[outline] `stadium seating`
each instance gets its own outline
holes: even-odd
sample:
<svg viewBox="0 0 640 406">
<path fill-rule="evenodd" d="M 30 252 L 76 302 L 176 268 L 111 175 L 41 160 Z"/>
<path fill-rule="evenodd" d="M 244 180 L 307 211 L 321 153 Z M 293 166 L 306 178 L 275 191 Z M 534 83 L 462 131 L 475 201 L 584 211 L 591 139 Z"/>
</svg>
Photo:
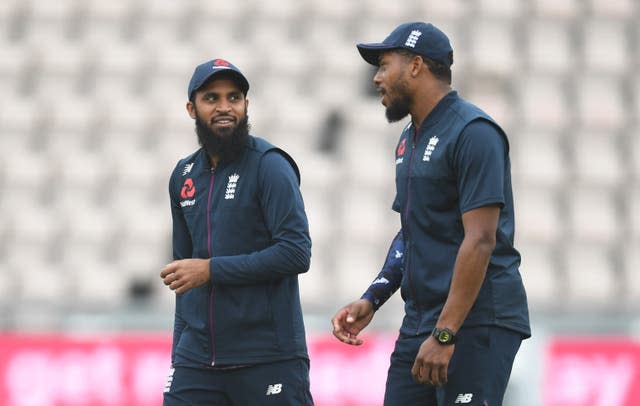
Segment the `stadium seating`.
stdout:
<svg viewBox="0 0 640 406">
<path fill-rule="evenodd" d="M 138 296 L 165 311 L 172 301 L 156 275 L 171 256 L 167 178 L 176 161 L 197 147 L 192 123 L 185 111 L 187 82 L 196 64 L 215 56 L 229 58 L 248 74 L 251 84 L 249 113 L 255 134 L 266 137 L 290 152 L 301 166 L 302 186 L 314 243 L 312 271 L 301 278 L 304 305 L 317 312 L 331 313 L 337 305 L 358 297 L 380 267 L 400 221 L 390 208 L 394 193 L 393 153 L 402 123 L 389 125 L 371 82 L 375 70 L 360 59 L 354 44 L 382 39 L 399 21 L 429 19 L 450 33 L 456 53 L 453 68 L 455 89 L 490 112 L 505 128 L 510 138 L 517 225 L 517 243 L 523 256 L 522 271 L 533 309 L 578 310 L 622 296 L 621 306 L 640 309 L 637 244 L 640 239 L 640 138 L 638 130 L 640 91 L 637 4 L 632 0 L 523 0 L 423 1 L 404 6 L 388 1 L 293 0 L 232 2 L 149 0 L 87 0 L 3 0 L 0 4 L 0 228 L 0 306 L 43 305 L 53 309 L 116 307 Z M 567 301 L 557 301 L 558 293 L 566 291 Z"/>
</svg>

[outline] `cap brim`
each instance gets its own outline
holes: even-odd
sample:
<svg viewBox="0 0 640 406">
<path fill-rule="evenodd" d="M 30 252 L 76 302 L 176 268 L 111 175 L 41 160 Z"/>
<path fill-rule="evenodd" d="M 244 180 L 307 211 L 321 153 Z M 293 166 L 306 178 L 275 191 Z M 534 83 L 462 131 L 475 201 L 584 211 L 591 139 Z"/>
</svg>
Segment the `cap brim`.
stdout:
<svg viewBox="0 0 640 406">
<path fill-rule="evenodd" d="M 357 44 L 357 49 L 359 50 L 360 54 L 365 61 L 375 66 L 379 66 L 379 57 L 382 52 L 398 48 L 395 46 L 390 46 L 389 44 L 379 43 L 365 43 L 363 44 Z"/>
</svg>

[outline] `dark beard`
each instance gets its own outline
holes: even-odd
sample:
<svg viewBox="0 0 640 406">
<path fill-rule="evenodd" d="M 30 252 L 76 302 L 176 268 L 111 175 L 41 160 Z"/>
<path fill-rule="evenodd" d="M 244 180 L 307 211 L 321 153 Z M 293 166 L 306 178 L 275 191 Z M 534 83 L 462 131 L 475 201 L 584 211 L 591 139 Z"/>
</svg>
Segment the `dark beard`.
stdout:
<svg viewBox="0 0 640 406">
<path fill-rule="evenodd" d="M 386 108 L 385 114 L 388 121 L 390 123 L 396 122 L 406 117 L 410 113 L 411 105 L 411 99 L 408 93 L 406 82 L 401 81 L 390 89 L 400 96 L 392 101 Z"/>
<path fill-rule="evenodd" d="M 250 128 L 248 121 L 248 116 L 244 117 L 235 128 L 220 132 L 214 130 L 197 116 L 195 117 L 195 130 L 198 140 L 200 146 L 204 148 L 207 153 L 210 157 L 218 156 L 221 163 L 226 163 L 234 160 L 242 154 L 247 146 Z"/>
</svg>

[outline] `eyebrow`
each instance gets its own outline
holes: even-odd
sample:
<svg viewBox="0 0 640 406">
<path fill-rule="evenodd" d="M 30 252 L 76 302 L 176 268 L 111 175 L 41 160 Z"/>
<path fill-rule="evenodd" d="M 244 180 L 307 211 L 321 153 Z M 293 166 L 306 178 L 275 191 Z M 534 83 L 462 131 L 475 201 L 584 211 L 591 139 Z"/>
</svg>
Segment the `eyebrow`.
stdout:
<svg viewBox="0 0 640 406">
<path fill-rule="evenodd" d="M 206 97 L 211 96 L 221 97 L 221 93 L 220 92 L 212 91 L 207 91 L 202 94 L 202 97 Z M 227 93 L 227 97 L 232 96 L 234 96 L 243 95 L 242 91 L 238 90 L 234 90 Z"/>
</svg>

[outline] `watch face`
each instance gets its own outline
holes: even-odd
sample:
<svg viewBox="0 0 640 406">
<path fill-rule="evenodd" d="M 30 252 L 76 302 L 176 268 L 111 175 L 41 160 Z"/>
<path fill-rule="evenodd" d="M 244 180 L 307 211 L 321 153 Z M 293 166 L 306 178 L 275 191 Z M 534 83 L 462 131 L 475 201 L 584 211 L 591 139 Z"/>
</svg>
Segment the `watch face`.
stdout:
<svg viewBox="0 0 640 406">
<path fill-rule="evenodd" d="M 438 335 L 438 340 L 443 343 L 446 343 L 450 341 L 451 339 L 451 334 L 446 330 L 442 330 Z"/>
</svg>

